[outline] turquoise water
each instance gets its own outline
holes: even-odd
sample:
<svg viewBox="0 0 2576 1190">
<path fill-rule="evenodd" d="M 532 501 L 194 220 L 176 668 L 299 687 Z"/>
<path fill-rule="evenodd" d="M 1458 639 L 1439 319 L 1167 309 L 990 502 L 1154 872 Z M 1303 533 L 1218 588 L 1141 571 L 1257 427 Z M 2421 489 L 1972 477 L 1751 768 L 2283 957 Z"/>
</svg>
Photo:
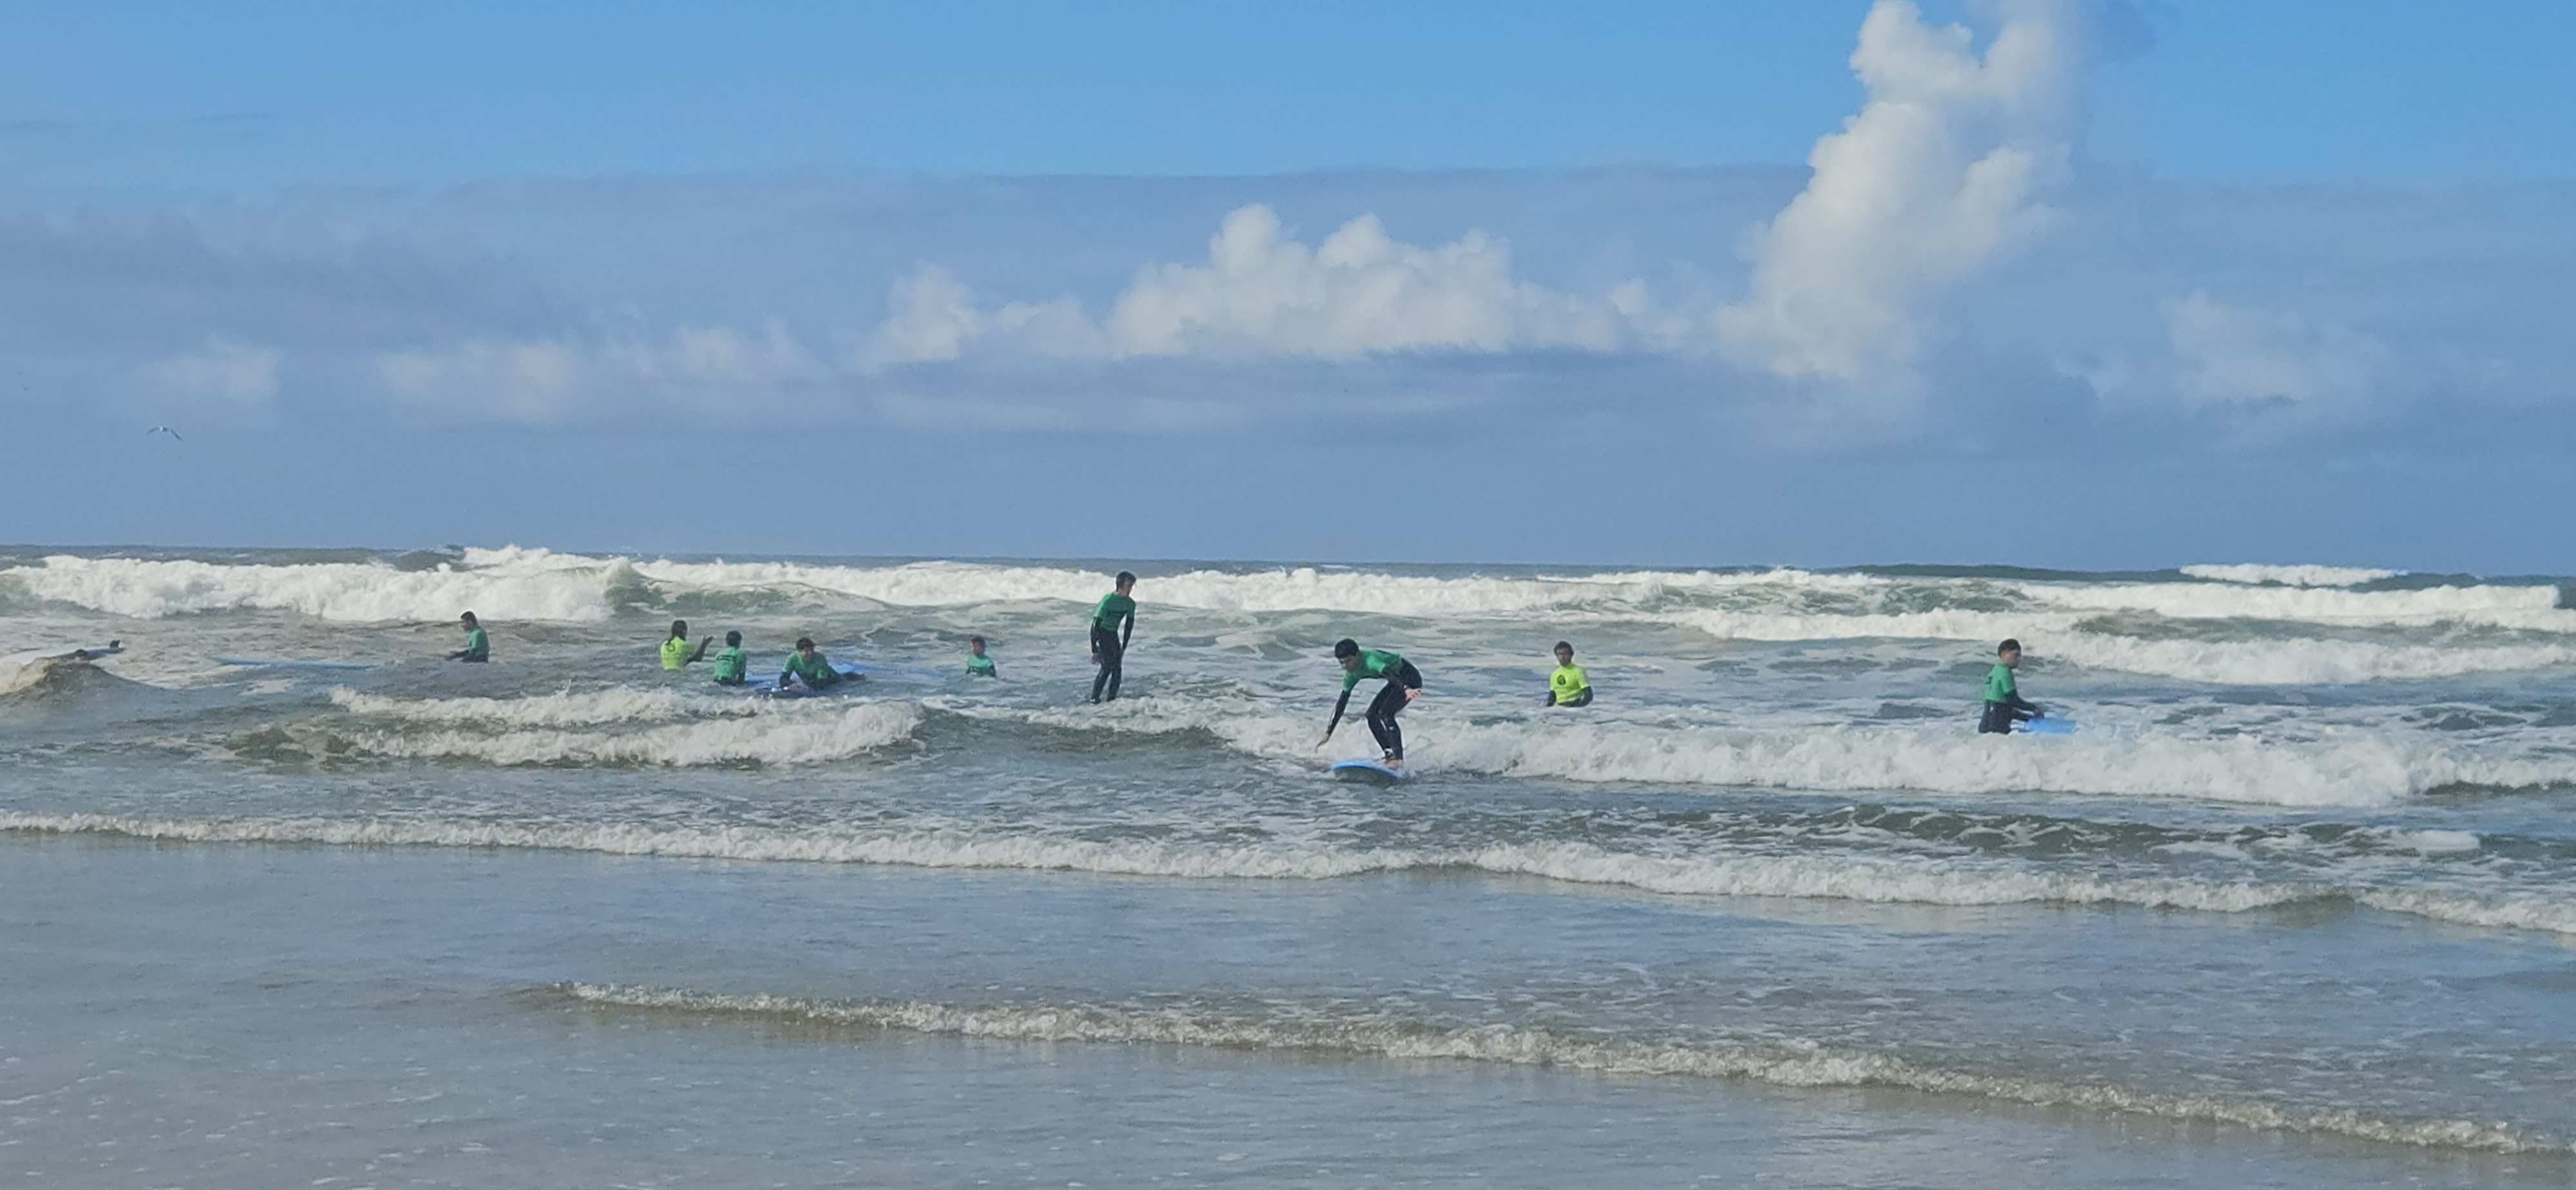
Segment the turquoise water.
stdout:
<svg viewBox="0 0 2576 1190">
<path fill-rule="evenodd" d="M 1914 567 L 1830 573 L 1146 566 L 1127 699 L 1091 708 L 1081 620 L 1108 568 L 1074 563 L 598 558 L 520 550 L 378 554 L 0 551 L 0 651 L 123 641 L 96 666 L 11 661 L 0 675 L 0 931 L 14 960 L 0 976 L 0 1171 L 86 1184 L 1174 1184 L 2355 1185 L 2576 1177 L 2576 813 L 2576 615 L 2555 582 L 2275 568 L 2103 575 Z M 1371 749 L 1357 723 L 1313 748 L 1339 682 L 1325 648 L 1343 634 L 1416 660 L 1428 693 L 1404 718 L 1416 779 L 1392 790 L 1330 782 L 1321 766 Z M 744 633 L 761 665 L 800 632 L 872 668 L 856 694 L 772 703 L 657 670 L 651 652 L 671 617 Z M 2082 725 L 2066 738 L 1975 737 L 1973 692 L 1997 636 L 2026 641 L 2025 692 Z M 1581 712 L 1542 708 L 1548 644 L 1574 640 L 1601 696 Z M 439 664 L 466 606 L 492 625 L 492 666 Z M 362 671 L 223 666 L 227 654 L 367 663 Z M 960 675 L 966 633 L 992 639 L 1000 681 Z"/>
</svg>

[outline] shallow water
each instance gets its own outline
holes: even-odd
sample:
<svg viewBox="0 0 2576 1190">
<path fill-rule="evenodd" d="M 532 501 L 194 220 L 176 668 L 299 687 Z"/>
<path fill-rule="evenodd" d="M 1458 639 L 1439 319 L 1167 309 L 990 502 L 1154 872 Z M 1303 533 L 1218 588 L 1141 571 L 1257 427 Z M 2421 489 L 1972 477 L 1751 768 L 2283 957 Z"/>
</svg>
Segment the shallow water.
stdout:
<svg viewBox="0 0 2576 1190">
<path fill-rule="evenodd" d="M 0 1171 L 186 1184 L 740 1184 L 752 1168 L 779 1182 L 1583 1182 L 1816 1184 L 2363 1184 L 2576 1176 L 2576 617 L 2556 584 L 2281 568 L 2100 576 L 1984 571 L 1646 573 L 1147 567 L 1126 699 L 1088 707 L 1082 617 L 1107 575 L 1081 565 L 604 559 L 521 551 L 379 555 L 0 553 L 0 650 L 124 641 L 101 665 L 0 664 L 0 869 L 11 963 L 0 1043 Z M 1415 780 L 1391 790 L 1330 782 L 1320 764 L 1370 748 L 1358 723 L 1313 749 L 1338 681 L 1325 647 L 1344 634 L 1415 659 L 1429 692 L 1404 718 Z M 770 702 L 655 669 L 651 651 L 670 617 L 743 632 L 759 665 L 800 632 L 872 667 L 855 695 Z M 2081 724 L 2065 738 L 1977 738 L 1973 700 L 1994 637 L 2026 641 L 2025 692 Z M 1542 709 L 1547 644 L 1575 640 L 1601 697 L 1581 712 Z M 438 664 L 467 605 L 493 627 L 494 665 Z M 958 674 L 965 633 L 992 638 L 1000 681 Z M 230 654 L 369 663 L 359 671 L 222 666 Z"/>
</svg>

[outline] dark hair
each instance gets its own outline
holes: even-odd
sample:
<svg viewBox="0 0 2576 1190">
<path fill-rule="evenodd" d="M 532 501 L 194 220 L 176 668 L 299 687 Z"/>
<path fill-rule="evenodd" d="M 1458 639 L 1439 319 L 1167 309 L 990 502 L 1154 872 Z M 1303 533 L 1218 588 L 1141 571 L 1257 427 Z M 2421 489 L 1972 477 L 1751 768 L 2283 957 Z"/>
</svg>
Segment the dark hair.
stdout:
<svg viewBox="0 0 2576 1190">
<path fill-rule="evenodd" d="M 728 631 L 726 635 L 726 644 L 730 647 L 739 647 L 742 638 L 741 633 L 738 631 Z"/>
<path fill-rule="evenodd" d="M 987 643 L 985 639 L 979 635 L 969 637 L 969 643 L 975 645 L 982 645 Z"/>
<path fill-rule="evenodd" d="M 1115 577 L 1115 583 L 1122 586 L 1131 585 L 1137 581 L 1137 577 L 1134 573 L 1122 570 Z"/>
<path fill-rule="evenodd" d="M 685 620 L 675 619 L 672 623 L 671 632 L 674 637 L 684 637 L 687 631 L 687 624 Z"/>
<path fill-rule="evenodd" d="M 814 647 L 814 643 L 810 637 L 799 637 L 795 643 L 795 648 L 800 651 Z"/>
<path fill-rule="evenodd" d="M 1552 651 L 1563 651 L 1569 653 L 1574 651 L 1569 642 L 1561 640 L 1553 646 Z"/>
<path fill-rule="evenodd" d="M 476 617 L 475 613 L 469 610 L 462 613 L 460 619 L 465 622 L 476 622 Z"/>
<path fill-rule="evenodd" d="M 2021 643 L 2015 638 L 2008 638 L 2001 642 L 1997 649 L 1998 655 L 2007 652 L 2021 652 Z"/>
<path fill-rule="evenodd" d="M 1336 643 L 1333 647 L 1333 654 L 1338 660 L 1357 656 L 1361 650 L 1354 639 L 1344 638 Z"/>
</svg>

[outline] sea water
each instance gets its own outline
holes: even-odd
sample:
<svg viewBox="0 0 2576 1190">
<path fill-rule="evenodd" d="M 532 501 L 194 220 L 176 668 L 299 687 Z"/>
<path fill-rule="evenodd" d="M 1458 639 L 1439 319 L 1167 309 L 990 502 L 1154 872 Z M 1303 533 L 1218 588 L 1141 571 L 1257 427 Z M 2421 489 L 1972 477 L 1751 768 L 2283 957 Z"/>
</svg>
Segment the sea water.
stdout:
<svg viewBox="0 0 2576 1190">
<path fill-rule="evenodd" d="M 111 660 L 0 667 L 0 1178 L 84 1185 L 2354 1185 L 2576 1180 L 2576 610 L 2556 581 L 2235 564 L 2118 575 L 1946 568 L 1694 571 L 613 557 L 512 549 L 393 553 L 0 551 L 0 654 L 123 641 Z M 1412 781 L 1390 789 L 1331 782 L 1325 764 L 1376 750 L 1358 722 L 1315 747 L 1340 684 L 1329 646 L 1344 635 L 1415 661 L 1427 691 L 1403 716 Z M 659 669 L 655 650 L 674 617 L 700 635 L 740 630 L 763 678 L 800 634 L 871 671 L 851 694 L 778 702 Z M 1124 698 L 1090 706 L 1086 613 L 1122 564 L 1144 575 Z M 2081 725 L 2068 736 L 1976 736 L 1982 677 L 2002 636 L 2025 642 L 2024 693 Z M 1599 694 L 1579 711 L 1542 706 L 1555 641 L 1573 642 Z M 468 608 L 492 630 L 491 665 L 441 663 Z M 217 656 L 367 663 L 365 671 L 224 665 Z M 965 636 L 987 636 L 1001 677 L 963 674 Z"/>
</svg>

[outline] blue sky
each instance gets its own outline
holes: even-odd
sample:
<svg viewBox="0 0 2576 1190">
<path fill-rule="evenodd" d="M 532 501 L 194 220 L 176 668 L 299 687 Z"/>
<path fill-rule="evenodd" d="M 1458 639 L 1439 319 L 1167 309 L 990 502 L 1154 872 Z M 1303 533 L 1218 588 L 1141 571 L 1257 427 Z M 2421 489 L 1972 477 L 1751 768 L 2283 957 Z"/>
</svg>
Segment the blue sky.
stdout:
<svg viewBox="0 0 2576 1190">
<path fill-rule="evenodd" d="M 57 542 L 411 545 L 452 541 L 649 550 L 1675 563 L 1937 561 L 2126 566 L 2246 559 L 2564 573 L 2563 534 L 2542 510 L 2570 503 L 2567 282 L 2576 277 L 2576 103 L 2552 52 L 2576 33 L 2576 5 L 2494 3 L 2443 14 L 2395 3 L 2034 0 L 1906 5 L 1808 1 L 1600 5 L 518 5 L 12 6 L 0 56 L 0 409 L 46 440 L 78 443 L 0 474 L 0 539 Z"/>
</svg>

